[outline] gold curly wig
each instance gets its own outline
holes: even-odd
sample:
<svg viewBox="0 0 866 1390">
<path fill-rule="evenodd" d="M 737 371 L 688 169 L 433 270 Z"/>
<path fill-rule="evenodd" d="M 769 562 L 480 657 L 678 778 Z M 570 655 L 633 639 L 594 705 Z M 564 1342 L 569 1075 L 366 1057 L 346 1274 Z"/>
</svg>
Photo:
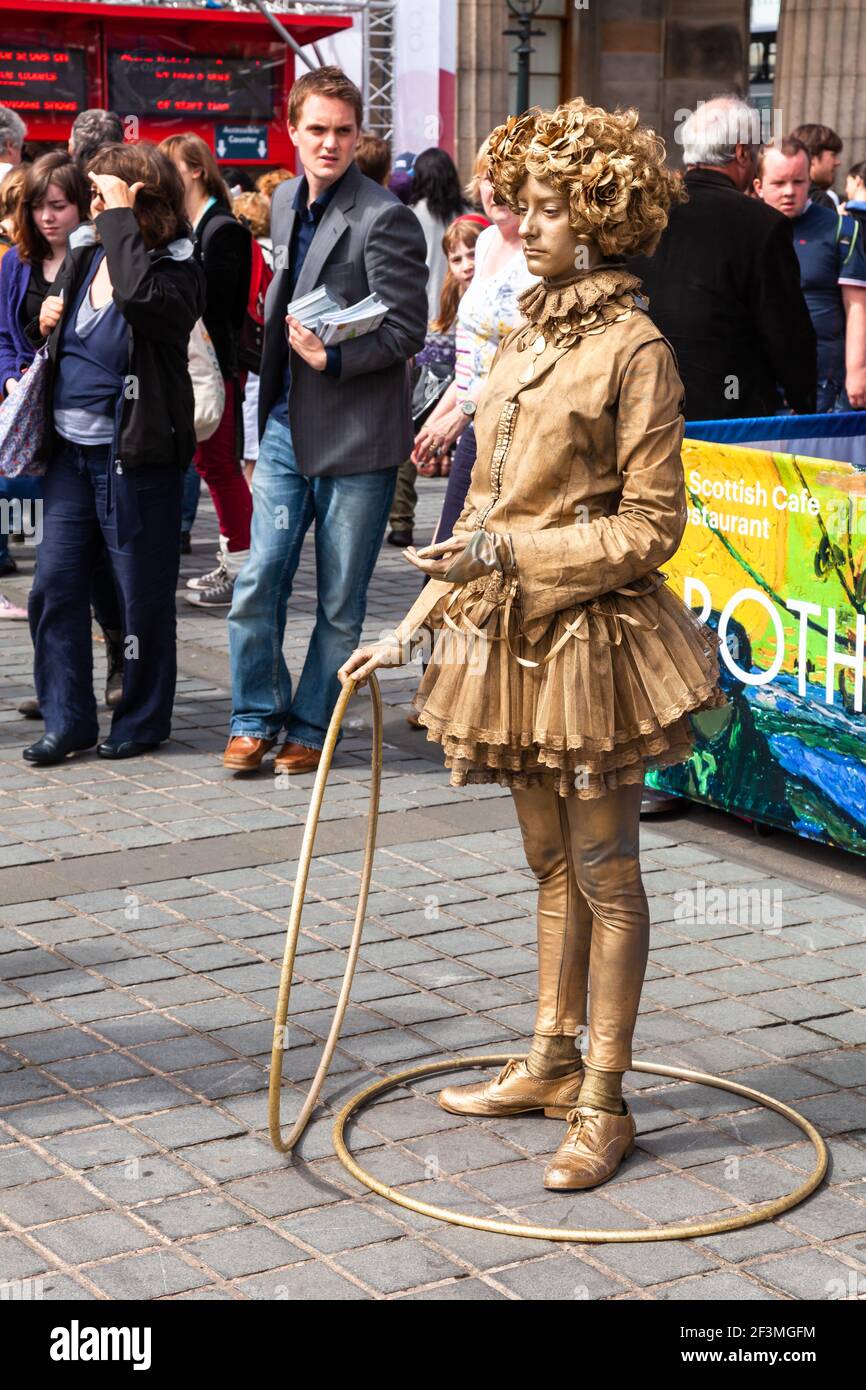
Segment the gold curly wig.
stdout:
<svg viewBox="0 0 866 1390">
<path fill-rule="evenodd" d="M 605 256 L 651 254 L 667 223 L 671 205 L 686 198 L 681 179 L 665 166 L 665 144 L 651 129 L 640 126 L 638 113 L 632 109 L 612 113 L 577 98 L 550 111 L 536 107 L 497 126 L 489 138 L 488 173 L 496 198 L 515 210 L 520 188 L 529 174 L 553 186 L 570 204 L 570 224 L 579 234 L 594 241 Z"/>
</svg>

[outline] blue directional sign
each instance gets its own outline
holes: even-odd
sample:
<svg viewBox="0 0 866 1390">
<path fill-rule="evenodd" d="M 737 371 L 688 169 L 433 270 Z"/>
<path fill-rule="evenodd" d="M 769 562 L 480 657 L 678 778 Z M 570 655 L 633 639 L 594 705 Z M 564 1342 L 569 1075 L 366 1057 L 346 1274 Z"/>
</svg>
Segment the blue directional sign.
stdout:
<svg viewBox="0 0 866 1390">
<path fill-rule="evenodd" d="M 218 160 L 227 161 L 267 160 L 269 147 L 269 130 L 268 126 L 228 125 L 217 125 L 215 132 L 215 151 Z"/>
</svg>

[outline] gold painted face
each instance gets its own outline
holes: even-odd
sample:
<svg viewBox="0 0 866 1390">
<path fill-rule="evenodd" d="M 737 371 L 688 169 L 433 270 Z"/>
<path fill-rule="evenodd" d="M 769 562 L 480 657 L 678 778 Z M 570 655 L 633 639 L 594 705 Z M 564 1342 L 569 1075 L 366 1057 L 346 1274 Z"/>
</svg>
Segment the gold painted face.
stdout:
<svg viewBox="0 0 866 1390">
<path fill-rule="evenodd" d="M 552 280 L 569 277 L 579 270 L 589 268 L 601 259 L 598 247 L 579 235 L 570 224 L 568 201 L 549 184 L 529 174 L 518 191 L 516 207 L 520 220 L 519 231 L 530 273 Z"/>
</svg>

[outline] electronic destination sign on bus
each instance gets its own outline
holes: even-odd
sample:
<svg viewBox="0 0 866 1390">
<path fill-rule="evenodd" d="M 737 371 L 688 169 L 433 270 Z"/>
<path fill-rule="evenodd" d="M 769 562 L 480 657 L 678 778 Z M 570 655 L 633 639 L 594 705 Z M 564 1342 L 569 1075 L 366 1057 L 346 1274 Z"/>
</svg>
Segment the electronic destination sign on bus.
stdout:
<svg viewBox="0 0 866 1390">
<path fill-rule="evenodd" d="M 262 58 L 224 58 L 208 55 L 167 55 L 134 51 L 111 51 L 108 55 L 109 97 L 111 107 L 119 112 L 141 115 L 180 115 L 270 119 L 272 114 L 271 63 Z"/>
<path fill-rule="evenodd" d="M 84 49 L 79 48 L 55 49 L 4 44 L 0 40 L 0 104 L 25 114 L 64 113 L 74 115 L 86 108 L 86 66 Z"/>
</svg>

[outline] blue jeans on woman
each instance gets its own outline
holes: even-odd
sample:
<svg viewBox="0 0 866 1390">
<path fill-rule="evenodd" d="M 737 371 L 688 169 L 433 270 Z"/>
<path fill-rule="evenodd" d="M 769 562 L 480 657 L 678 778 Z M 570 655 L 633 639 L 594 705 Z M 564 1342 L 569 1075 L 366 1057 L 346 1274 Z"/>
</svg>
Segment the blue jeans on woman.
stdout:
<svg viewBox="0 0 866 1390">
<path fill-rule="evenodd" d="M 287 740 L 315 749 L 321 749 L 340 688 L 336 673 L 359 642 L 366 609 L 367 589 L 382 543 L 395 489 L 397 468 L 339 476 L 305 476 L 299 471 L 289 430 L 272 417 L 267 422 L 253 476 L 253 514 L 249 557 L 237 578 L 228 621 L 233 700 L 231 734 L 274 739 L 285 729 Z M 306 532 L 315 521 L 316 621 L 299 682 L 295 691 L 282 650 L 288 606 Z"/>
<path fill-rule="evenodd" d="M 444 502 L 436 534 L 436 540 L 441 541 L 449 539 L 453 533 L 454 526 L 464 506 L 469 487 L 472 469 L 476 460 L 477 446 L 474 426 L 470 423 L 465 429 L 458 440 L 453 456 Z"/>
<path fill-rule="evenodd" d="M 8 479 L 0 477 L 0 561 L 6 560 L 9 548 L 9 536 L 20 518 L 22 525 L 34 518 L 36 510 L 34 504 L 41 495 L 42 478 L 26 476 Z"/>
<path fill-rule="evenodd" d="M 83 745 L 98 740 L 98 719 L 93 687 L 90 595 L 94 568 L 105 545 L 119 596 L 124 644 L 123 696 L 113 713 L 110 740 L 160 743 L 169 737 L 176 680 L 176 635 L 175 594 L 179 565 L 179 536 L 182 481 L 181 470 L 168 466 L 124 471 L 121 476 L 109 475 L 110 445 L 87 446 L 61 441 L 43 480 L 43 538 L 38 548 L 36 574 L 28 605 L 34 649 L 34 679 L 46 732 L 72 736 Z"/>
</svg>

